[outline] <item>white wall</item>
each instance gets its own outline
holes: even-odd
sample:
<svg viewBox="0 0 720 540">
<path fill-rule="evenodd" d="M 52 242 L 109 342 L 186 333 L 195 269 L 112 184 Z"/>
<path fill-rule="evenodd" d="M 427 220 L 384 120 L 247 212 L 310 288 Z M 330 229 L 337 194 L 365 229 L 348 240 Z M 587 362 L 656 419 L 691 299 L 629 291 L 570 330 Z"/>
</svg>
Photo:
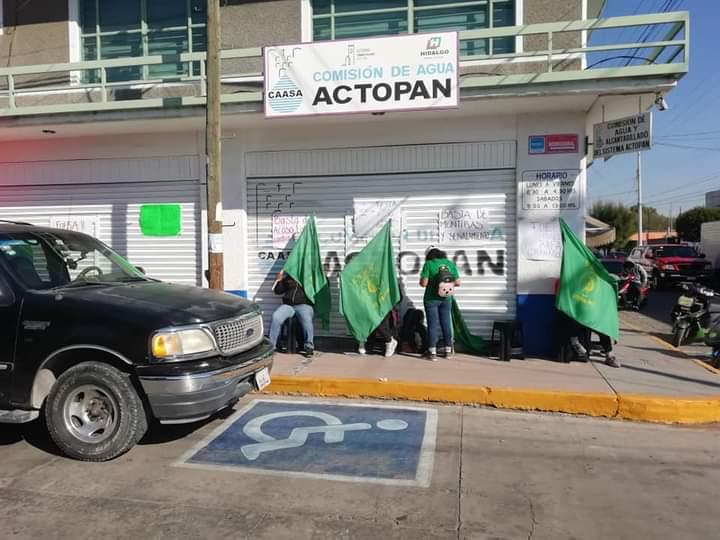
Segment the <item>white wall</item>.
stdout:
<svg viewBox="0 0 720 540">
<path fill-rule="evenodd" d="M 246 290 L 247 261 L 245 248 L 246 224 L 245 200 L 246 194 L 245 155 L 250 152 L 276 150 L 317 149 L 457 142 L 518 140 L 518 177 L 524 170 L 561 168 L 582 170 L 578 177 L 578 187 L 585 196 L 585 168 L 584 151 L 585 113 L 526 114 L 497 116 L 474 115 L 471 106 L 464 111 L 436 112 L 419 115 L 400 114 L 380 116 L 352 116 L 341 119 L 299 119 L 287 121 L 261 120 L 250 129 L 236 129 L 235 137 L 224 140 L 224 222 L 233 226 L 225 228 L 226 260 L 225 283 L 228 290 Z M 555 279 L 559 274 L 560 261 L 545 262 L 531 261 L 521 258 L 518 262 L 518 292 L 525 294 L 552 294 Z M 540 156 L 528 156 L 528 135 L 573 133 L 578 135 L 579 149 L 578 154 L 563 154 Z M 579 211 L 561 213 L 564 217 L 580 235 L 584 235 L 584 208 Z M 526 213 L 519 212 L 521 219 L 557 220 L 558 212 Z M 518 233 L 519 250 L 524 242 L 531 242 Z"/>
<path fill-rule="evenodd" d="M 522 181 L 523 171 L 563 169 L 575 169 L 580 171 L 577 180 L 577 188 L 580 192 L 582 204 L 580 210 L 566 211 L 524 211 L 522 204 L 522 196 L 518 195 L 518 219 L 519 223 L 518 240 L 518 294 L 554 294 L 554 282 L 560 271 L 560 260 L 543 261 L 529 260 L 525 256 L 527 244 L 537 241 L 528 231 L 525 225 L 529 223 L 541 223 L 554 224 L 560 216 L 584 239 L 584 222 L 586 191 L 586 164 L 584 152 L 585 115 L 580 113 L 543 115 L 545 114 L 524 115 L 519 124 L 518 137 L 518 182 Z M 578 154 L 530 155 L 528 151 L 528 136 L 545 134 L 578 134 L 579 150 Z"/>
</svg>

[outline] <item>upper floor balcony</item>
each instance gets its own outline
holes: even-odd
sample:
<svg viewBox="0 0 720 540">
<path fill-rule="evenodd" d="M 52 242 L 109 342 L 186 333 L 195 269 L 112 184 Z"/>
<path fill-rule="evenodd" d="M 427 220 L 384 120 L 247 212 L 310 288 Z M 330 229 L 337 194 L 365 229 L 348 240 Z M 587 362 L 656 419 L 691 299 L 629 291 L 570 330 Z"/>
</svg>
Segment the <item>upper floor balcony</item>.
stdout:
<svg viewBox="0 0 720 540">
<path fill-rule="evenodd" d="M 575 92 L 625 91 L 630 88 L 670 87 L 687 72 L 689 57 L 689 15 L 685 12 L 576 20 L 460 30 L 460 87 L 462 100 L 489 96 L 556 95 Z M 147 24 L 137 31 L 123 29 L 107 32 L 90 32 L 82 36 L 86 57 L 104 57 L 97 51 L 102 47 L 115 47 L 114 57 L 73 62 L 0 68 L 0 117 L 75 114 L 156 109 L 175 114 L 179 108 L 199 107 L 205 104 L 207 82 L 206 55 L 202 50 L 205 38 L 205 24 L 188 17 L 185 25 L 158 29 L 158 46 L 147 46 Z M 223 102 L 229 110 L 261 112 L 263 104 L 263 48 L 224 49 L 221 53 Z M 342 19 L 320 12 L 312 20 L 314 39 L 342 38 Z M 383 20 L 394 17 L 398 8 L 364 11 L 362 17 L 375 16 Z M 423 31 L 424 27 L 407 28 L 400 19 L 397 33 Z M 637 33 L 637 28 L 644 28 L 642 42 L 629 37 Z M 415 17 L 409 25 L 425 19 Z M 438 29 L 428 22 L 430 32 Z"/>
</svg>

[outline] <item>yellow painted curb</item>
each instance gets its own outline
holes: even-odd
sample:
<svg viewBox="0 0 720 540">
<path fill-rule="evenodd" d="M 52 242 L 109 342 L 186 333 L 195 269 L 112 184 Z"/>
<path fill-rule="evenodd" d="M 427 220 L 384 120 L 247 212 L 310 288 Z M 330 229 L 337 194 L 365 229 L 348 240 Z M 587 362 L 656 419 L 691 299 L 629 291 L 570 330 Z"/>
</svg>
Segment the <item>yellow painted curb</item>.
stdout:
<svg viewBox="0 0 720 540">
<path fill-rule="evenodd" d="M 621 395 L 524 389 L 509 389 L 478 386 L 438 384 L 417 382 L 356 379 L 342 379 L 276 375 L 270 387 L 263 392 L 269 394 L 291 394 L 321 397 L 370 398 L 491 406 L 496 408 L 577 414 L 596 417 L 619 418 L 627 420 L 662 423 L 696 424 L 720 422 L 720 397 L 674 397 L 643 395 Z"/>
<path fill-rule="evenodd" d="M 269 393 L 298 394 L 327 397 L 400 399 L 414 401 L 432 401 L 461 404 L 472 404 L 489 405 L 489 392 L 486 387 L 407 382 L 385 382 L 377 380 L 353 379 L 323 379 L 312 377 L 304 377 L 282 376 L 273 376 L 272 384 L 265 391 Z"/>
<path fill-rule="evenodd" d="M 677 397 L 634 395 L 618 395 L 618 417 L 629 420 L 666 423 L 696 424 L 720 422 L 720 397 Z"/>
<path fill-rule="evenodd" d="M 571 392 L 490 388 L 490 404 L 499 408 L 556 412 L 611 418 L 617 415 L 617 397 L 613 394 Z"/>
</svg>

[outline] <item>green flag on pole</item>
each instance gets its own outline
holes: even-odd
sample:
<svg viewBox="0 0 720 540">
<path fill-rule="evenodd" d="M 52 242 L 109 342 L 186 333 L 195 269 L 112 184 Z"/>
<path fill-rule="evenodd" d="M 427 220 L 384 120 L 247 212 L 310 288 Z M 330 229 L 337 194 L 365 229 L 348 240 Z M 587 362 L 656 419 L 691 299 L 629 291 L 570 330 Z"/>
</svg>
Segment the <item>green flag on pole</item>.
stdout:
<svg viewBox="0 0 720 540">
<path fill-rule="evenodd" d="M 315 316 L 320 319 L 325 329 L 329 328 L 329 323 L 331 300 L 329 284 L 326 276 L 323 270 L 318 239 L 315 222 L 315 217 L 311 216 L 287 259 L 283 269 L 288 275 L 301 285 L 308 300 L 313 304 Z"/>
<path fill-rule="evenodd" d="M 400 301 L 400 291 L 396 273 L 391 234 L 391 222 L 388 222 L 383 228 L 360 253 L 354 256 L 340 275 L 340 310 L 357 342 L 365 342 L 368 337 L 383 320 L 394 306 Z"/>
<path fill-rule="evenodd" d="M 617 305 L 618 290 L 617 282 L 584 244 L 577 237 L 562 218 L 560 224 L 562 234 L 563 252 L 559 289 L 556 298 L 556 308 L 579 323 L 597 332 L 619 340 L 619 327 Z"/>
<path fill-rule="evenodd" d="M 453 296 L 452 303 L 452 314 L 453 332 L 455 340 L 458 343 L 468 352 L 476 354 L 483 354 L 486 350 L 486 345 L 482 337 L 472 334 L 469 330 L 463 318 L 458 303 Z"/>
</svg>

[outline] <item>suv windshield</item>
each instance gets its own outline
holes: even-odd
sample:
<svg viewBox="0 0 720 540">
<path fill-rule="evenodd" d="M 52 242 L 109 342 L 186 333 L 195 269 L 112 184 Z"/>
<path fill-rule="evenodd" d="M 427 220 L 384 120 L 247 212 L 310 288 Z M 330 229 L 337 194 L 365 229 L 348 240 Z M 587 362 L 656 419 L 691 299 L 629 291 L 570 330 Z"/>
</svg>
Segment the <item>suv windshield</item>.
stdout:
<svg viewBox="0 0 720 540">
<path fill-rule="evenodd" d="M 45 232 L 0 233 L 0 257 L 16 278 L 29 289 L 39 290 L 95 284 L 116 284 L 134 281 L 144 281 L 146 278 L 128 262 L 108 247 L 92 237 L 72 232 Z"/>
<path fill-rule="evenodd" d="M 693 258 L 697 258 L 698 256 L 697 252 L 692 248 L 688 246 L 666 246 L 662 247 L 654 248 L 654 253 L 655 257 L 674 257 Z"/>
</svg>

